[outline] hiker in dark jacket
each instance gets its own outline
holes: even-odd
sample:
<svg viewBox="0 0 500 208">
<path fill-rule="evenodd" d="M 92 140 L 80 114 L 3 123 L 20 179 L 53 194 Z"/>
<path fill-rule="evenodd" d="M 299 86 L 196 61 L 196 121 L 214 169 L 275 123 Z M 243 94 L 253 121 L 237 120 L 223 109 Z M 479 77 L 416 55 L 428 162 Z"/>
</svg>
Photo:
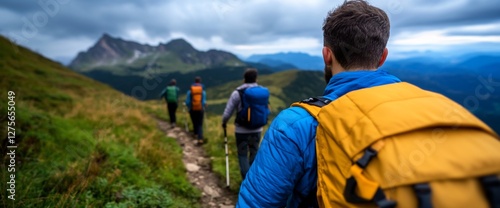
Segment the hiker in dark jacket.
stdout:
<svg viewBox="0 0 500 208">
<path fill-rule="evenodd" d="M 164 98 L 167 104 L 167 108 L 169 115 L 171 126 L 171 127 L 175 127 L 176 123 L 176 111 L 178 107 L 179 88 L 176 85 L 176 80 L 172 79 L 167 87 L 161 92 L 160 97 Z"/>
<path fill-rule="evenodd" d="M 206 93 L 203 84 L 201 84 L 201 80 L 200 76 L 195 78 L 195 83 L 191 85 L 190 90 L 188 90 L 185 102 L 185 105 L 188 107 L 193 126 L 193 131 L 197 138 L 197 144 L 203 144 L 203 121 L 204 111 L 207 106 L 206 99 Z"/>
<path fill-rule="evenodd" d="M 238 155 L 241 176 L 244 179 L 249 169 L 253 162 L 258 149 L 259 144 L 263 127 L 255 128 L 248 128 L 235 123 L 235 133 Z M 222 125 L 225 129 L 228 121 L 232 115 L 234 111 L 239 112 L 242 110 L 241 96 L 240 95 L 239 90 L 245 89 L 258 86 L 257 82 L 257 74 L 258 74 L 256 69 L 247 69 L 244 73 L 244 83 L 238 87 L 232 93 L 226 105 L 222 118 Z"/>
</svg>

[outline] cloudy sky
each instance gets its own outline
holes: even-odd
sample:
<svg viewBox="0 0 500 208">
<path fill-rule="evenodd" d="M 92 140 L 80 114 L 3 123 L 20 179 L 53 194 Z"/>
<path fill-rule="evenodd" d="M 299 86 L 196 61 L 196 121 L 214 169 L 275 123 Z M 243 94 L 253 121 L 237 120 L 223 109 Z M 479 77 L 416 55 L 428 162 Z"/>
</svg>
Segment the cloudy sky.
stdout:
<svg viewBox="0 0 500 208">
<path fill-rule="evenodd" d="M 78 53 L 91 47 L 103 33 L 129 40 L 156 45 L 161 42 L 167 42 L 174 38 L 184 38 L 193 44 L 198 50 L 218 49 L 227 50 L 243 57 L 253 54 L 296 51 L 306 52 L 313 55 L 320 55 L 322 43 L 322 23 L 328 11 L 340 4 L 343 0 L 178 0 L 6 0 L 2 0 L 0 4 L 0 34 L 1 34 L 50 58 L 66 62 Z M 370 3 L 386 11 L 391 21 L 391 36 L 388 48 L 392 58 L 432 51 L 450 53 L 461 53 L 471 51 L 500 52 L 500 2 L 496 0 L 371 0 Z"/>
</svg>

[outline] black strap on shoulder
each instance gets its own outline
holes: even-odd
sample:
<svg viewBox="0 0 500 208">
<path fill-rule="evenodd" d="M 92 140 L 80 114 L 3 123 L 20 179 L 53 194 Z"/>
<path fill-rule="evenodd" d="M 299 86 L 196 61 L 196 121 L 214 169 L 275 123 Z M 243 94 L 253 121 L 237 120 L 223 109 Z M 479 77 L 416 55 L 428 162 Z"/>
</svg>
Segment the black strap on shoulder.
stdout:
<svg viewBox="0 0 500 208">
<path fill-rule="evenodd" d="M 316 106 L 321 107 L 328 105 L 332 100 L 326 98 L 321 96 L 317 97 L 313 97 L 305 99 L 299 102 L 305 103 Z"/>
<path fill-rule="evenodd" d="M 237 90 L 240 96 L 240 100 L 242 100 L 244 92 L 246 91 L 246 89 L 254 87 L 258 87 L 261 85 L 258 85 L 254 86 L 248 86 L 240 89 L 236 89 L 236 92 Z"/>
<path fill-rule="evenodd" d="M 495 175 L 493 175 L 489 176 L 481 177 L 480 180 L 481 183 L 487 199 L 491 208 L 500 208 L 500 181 L 499 176 Z"/>
<path fill-rule="evenodd" d="M 355 190 L 357 186 L 357 182 L 354 177 L 351 176 L 351 177 L 347 179 L 346 184 L 343 195 L 344 195 L 345 200 L 348 202 L 357 204 L 362 203 L 369 203 L 370 201 L 371 200 L 366 200 L 360 197 L 356 194 Z"/>
<path fill-rule="evenodd" d="M 356 204 L 369 203 L 374 203 L 380 208 L 395 208 L 397 204 L 395 201 L 389 200 L 388 200 L 380 186 L 377 190 L 372 200 L 366 200 L 360 197 L 356 194 L 355 190 L 357 186 L 357 181 L 353 178 L 355 177 L 349 177 L 346 182 L 346 186 L 344 190 L 344 196 L 346 201 L 352 203 Z"/>
<path fill-rule="evenodd" d="M 240 89 L 236 90 L 238 91 L 240 97 L 240 101 L 242 101 L 243 97 L 243 95 L 244 91 L 248 88 L 242 88 L 244 89 Z"/>
<path fill-rule="evenodd" d="M 431 208 L 433 207 L 431 199 L 431 194 L 432 196 L 430 185 L 427 183 L 420 183 L 422 184 L 417 184 L 413 185 L 413 189 L 414 189 L 416 196 L 418 200 L 418 207 L 421 208 Z"/>
</svg>

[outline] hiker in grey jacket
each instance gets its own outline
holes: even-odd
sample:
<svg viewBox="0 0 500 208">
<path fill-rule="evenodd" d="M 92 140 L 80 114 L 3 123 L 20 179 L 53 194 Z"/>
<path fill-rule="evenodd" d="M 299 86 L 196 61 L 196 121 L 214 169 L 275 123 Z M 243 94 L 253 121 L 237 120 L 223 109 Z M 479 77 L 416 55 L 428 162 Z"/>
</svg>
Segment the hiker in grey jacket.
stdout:
<svg viewBox="0 0 500 208">
<path fill-rule="evenodd" d="M 254 160 L 255 156 L 257 152 L 263 128 L 261 127 L 254 129 L 249 129 L 245 127 L 239 125 L 235 122 L 235 135 L 236 139 L 238 156 L 240 168 L 240 172 L 243 180 L 245 178 L 246 174 Z M 236 88 L 232 93 L 226 105 L 222 118 L 222 127 L 225 128 L 228 121 L 232 115 L 235 110 L 238 112 L 242 110 L 241 98 L 238 90 L 247 88 L 252 87 L 259 86 L 256 82 L 257 78 L 257 69 L 247 69 L 244 73 L 244 84 Z M 248 152 L 250 152 L 250 156 L 248 158 Z"/>
</svg>

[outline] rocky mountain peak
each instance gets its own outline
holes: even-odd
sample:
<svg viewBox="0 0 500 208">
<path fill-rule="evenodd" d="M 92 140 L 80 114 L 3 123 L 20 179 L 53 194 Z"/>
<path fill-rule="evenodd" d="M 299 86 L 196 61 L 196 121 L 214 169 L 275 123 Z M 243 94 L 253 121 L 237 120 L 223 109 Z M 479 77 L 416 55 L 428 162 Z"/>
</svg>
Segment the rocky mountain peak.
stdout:
<svg viewBox="0 0 500 208">
<path fill-rule="evenodd" d="M 121 65 L 120 68 L 126 68 L 132 65 L 136 68 L 146 68 L 138 65 L 144 64 L 144 60 L 141 63 L 141 59 L 148 59 L 148 64 L 155 65 L 149 60 L 154 60 L 154 62 L 161 62 L 163 67 L 167 68 L 177 68 L 181 67 L 178 63 L 172 60 L 178 59 L 182 64 L 190 66 L 183 66 L 183 68 L 195 65 L 198 67 L 209 67 L 217 65 L 237 65 L 243 63 L 236 56 L 228 52 L 215 50 L 210 50 L 206 52 L 195 49 L 189 42 L 184 39 L 174 39 L 166 43 L 155 46 L 148 45 L 113 37 L 105 32 L 93 46 L 84 52 L 80 52 L 74 60 L 70 63 L 69 67 L 78 71 L 88 71 L 93 70 L 102 66 L 114 66 Z"/>
<path fill-rule="evenodd" d="M 179 54 L 187 54 L 196 53 L 198 52 L 190 43 L 185 40 L 181 38 L 177 39 L 174 39 L 170 41 L 164 45 L 165 49 Z"/>
</svg>

